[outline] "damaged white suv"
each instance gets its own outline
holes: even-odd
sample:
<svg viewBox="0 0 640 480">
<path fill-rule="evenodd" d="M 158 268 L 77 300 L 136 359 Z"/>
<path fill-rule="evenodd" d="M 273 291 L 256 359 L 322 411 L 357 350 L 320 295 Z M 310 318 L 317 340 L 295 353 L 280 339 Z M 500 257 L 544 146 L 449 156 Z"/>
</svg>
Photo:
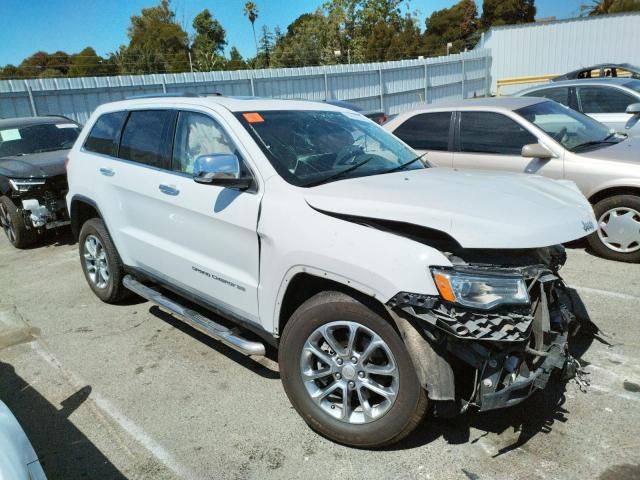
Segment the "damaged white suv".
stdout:
<svg viewBox="0 0 640 480">
<path fill-rule="evenodd" d="M 336 441 L 358 447 L 375 447 L 398 441 L 416 427 L 427 410 L 428 402 L 435 402 L 437 411 L 487 410 L 516 404 L 546 385 L 552 371 L 572 366 L 566 339 L 577 326 L 565 285 L 557 273 L 566 258 L 561 243 L 584 237 L 593 231 L 596 223 L 590 205 L 573 183 L 517 174 L 432 168 L 398 139 L 358 113 L 319 103 L 244 98 L 159 96 L 107 104 L 96 109 L 69 155 L 67 199 L 72 225 L 79 238 L 80 261 L 90 288 L 104 302 L 118 302 L 129 290 L 152 301 L 195 328 L 248 355 L 264 355 L 267 344 L 277 348 L 282 382 L 292 404 L 311 428 Z"/>
</svg>

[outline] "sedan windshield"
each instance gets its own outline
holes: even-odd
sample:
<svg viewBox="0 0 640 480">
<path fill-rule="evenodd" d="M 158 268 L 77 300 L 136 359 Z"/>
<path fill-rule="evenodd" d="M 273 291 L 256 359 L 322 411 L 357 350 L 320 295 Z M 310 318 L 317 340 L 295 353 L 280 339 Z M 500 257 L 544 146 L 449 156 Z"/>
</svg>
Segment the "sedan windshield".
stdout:
<svg viewBox="0 0 640 480">
<path fill-rule="evenodd" d="M 389 173 L 401 169 L 424 169 L 426 164 L 416 159 L 416 154 L 395 137 L 371 121 L 356 113 L 346 113 L 330 111 L 290 110 L 286 111 L 266 111 L 237 113 L 238 118 L 256 141 L 279 174 L 288 182 L 298 186 L 312 186 L 341 179 Z"/>
<path fill-rule="evenodd" d="M 0 128 L 0 157 L 16 155 L 25 155 L 49 151 L 68 149 L 72 147 L 80 132 L 80 128 L 77 124 L 70 122 L 65 123 L 47 123 L 14 127 L 16 128 L 5 127 Z"/>
<path fill-rule="evenodd" d="M 573 151 L 585 148 L 595 148 L 620 141 L 620 138 L 616 138 L 606 126 L 587 116 L 555 102 L 548 101 L 534 104 L 514 111 L 538 127 L 568 149 Z"/>
</svg>

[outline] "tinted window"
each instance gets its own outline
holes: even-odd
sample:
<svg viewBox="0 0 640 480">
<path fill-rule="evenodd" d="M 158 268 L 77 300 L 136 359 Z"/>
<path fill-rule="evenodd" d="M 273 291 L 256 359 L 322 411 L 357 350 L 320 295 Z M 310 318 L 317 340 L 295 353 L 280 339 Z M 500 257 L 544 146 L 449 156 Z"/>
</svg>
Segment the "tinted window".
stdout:
<svg viewBox="0 0 640 480">
<path fill-rule="evenodd" d="M 148 111 L 135 111 L 131 112 L 125 126 L 122 136 L 119 153 L 119 157 L 125 159 L 159 168 L 169 168 L 170 162 L 173 128 L 175 121 L 175 112 L 168 110 L 150 110 Z"/>
<path fill-rule="evenodd" d="M 450 112 L 439 112 L 435 113 L 421 114 L 412 117 L 397 128 L 393 133 L 413 148 L 424 150 L 448 150 L 449 133 L 451 114 Z"/>
<path fill-rule="evenodd" d="M 85 142 L 84 147 L 87 150 L 98 153 L 113 156 L 117 156 L 118 137 L 122 124 L 127 112 L 113 112 L 101 115 L 92 128 L 90 133 Z"/>
<path fill-rule="evenodd" d="M 213 119 L 203 114 L 191 112 L 180 112 L 175 138 L 172 169 L 184 173 L 192 174 L 195 160 L 198 156 L 210 154 L 237 154 L 235 147 L 227 135 Z"/>
<path fill-rule="evenodd" d="M 69 122 L 53 124 L 49 123 L 31 125 L 14 128 L 7 127 L 0 129 L 0 156 L 19 155 L 25 155 L 36 153 L 68 149 L 72 147 L 80 131 L 79 125 L 69 121 Z"/>
<path fill-rule="evenodd" d="M 569 106 L 568 97 L 569 87 L 559 87 L 557 88 L 550 88 L 529 92 L 524 96 L 533 97 L 537 97 L 546 98 L 557 102 L 566 106 Z"/>
<path fill-rule="evenodd" d="M 502 114 L 489 112 L 462 112 L 460 128 L 460 147 L 463 152 L 487 153 L 521 155 L 522 146 L 533 143 L 537 143 L 537 138 L 530 133 L 516 122 Z"/>
<path fill-rule="evenodd" d="M 577 91 L 583 113 L 624 113 L 628 105 L 635 102 L 633 97 L 615 88 L 592 86 L 587 87 L 578 87 Z"/>
</svg>

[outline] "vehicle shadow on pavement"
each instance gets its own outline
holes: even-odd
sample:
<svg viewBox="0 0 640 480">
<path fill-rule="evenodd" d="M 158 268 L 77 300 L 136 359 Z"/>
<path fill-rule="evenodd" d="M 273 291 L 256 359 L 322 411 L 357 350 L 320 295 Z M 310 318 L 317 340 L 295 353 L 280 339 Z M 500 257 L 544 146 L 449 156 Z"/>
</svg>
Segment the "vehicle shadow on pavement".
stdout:
<svg viewBox="0 0 640 480">
<path fill-rule="evenodd" d="M 0 361 L 0 398 L 9 408 L 22 426 L 35 450 L 46 474 L 49 479 L 64 479 L 68 480 L 92 478 L 107 479 L 127 479 L 86 436 L 69 420 L 69 416 L 88 398 L 91 392 L 91 386 L 86 386 L 76 392 L 61 403 L 62 408 L 58 408 L 47 400 L 34 388 L 18 375 L 12 365 Z"/>
<path fill-rule="evenodd" d="M 72 245 L 77 242 L 74 238 L 70 228 L 59 228 L 46 231 L 34 244 L 28 246 L 26 249 L 29 250 L 53 246 L 63 246 Z"/>
<path fill-rule="evenodd" d="M 216 340 L 194 329 L 179 320 L 172 315 L 162 310 L 156 306 L 152 306 L 149 310 L 150 313 L 184 333 L 199 341 L 219 353 L 229 358 L 250 371 L 264 378 L 277 380 L 280 379 L 279 372 L 264 365 L 255 359 L 244 355 Z M 267 358 L 277 362 L 277 355 L 274 350 L 267 347 Z M 253 340 L 260 340 L 256 337 L 250 337 L 248 332 L 245 336 Z M 223 321 L 220 319 L 214 318 L 215 321 Z"/>
</svg>

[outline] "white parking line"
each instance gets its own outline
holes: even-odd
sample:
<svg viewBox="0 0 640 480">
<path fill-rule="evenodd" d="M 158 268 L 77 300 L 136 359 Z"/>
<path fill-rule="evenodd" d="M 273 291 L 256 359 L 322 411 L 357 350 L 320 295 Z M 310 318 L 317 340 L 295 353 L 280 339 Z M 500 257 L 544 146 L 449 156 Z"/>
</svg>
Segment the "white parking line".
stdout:
<svg viewBox="0 0 640 480">
<path fill-rule="evenodd" d="M 577 290 L 577 291 L 581 291 L 587 293 L 591 293 L 623 299 L 628 300 L 640 301 L 640 296 L 638 296 L 605 290 L 598 289 L 587 287 L 583 287 L 572 285 L 569 286 Z"/>
<path fill-rule="evenodd" d="M 199 478 L 192 471 L 178 462 L 173 455 L 137 425 L 118 410 L 110 401 L 103 397 L 93 389 L 89 397 L 100 410 L 105 413 L 133 438 L 154 456 L 157 460 L 168 468 L 175 474 L 183 478 Z M 65 369 L 55 356 L 44 348 L 37 341 L 31 343 L 32 349 L 46 362 L 55 369 L 60 370 L 75 388 L 82 388 L 89 384 L 75 374 Z"/>
</svg>

